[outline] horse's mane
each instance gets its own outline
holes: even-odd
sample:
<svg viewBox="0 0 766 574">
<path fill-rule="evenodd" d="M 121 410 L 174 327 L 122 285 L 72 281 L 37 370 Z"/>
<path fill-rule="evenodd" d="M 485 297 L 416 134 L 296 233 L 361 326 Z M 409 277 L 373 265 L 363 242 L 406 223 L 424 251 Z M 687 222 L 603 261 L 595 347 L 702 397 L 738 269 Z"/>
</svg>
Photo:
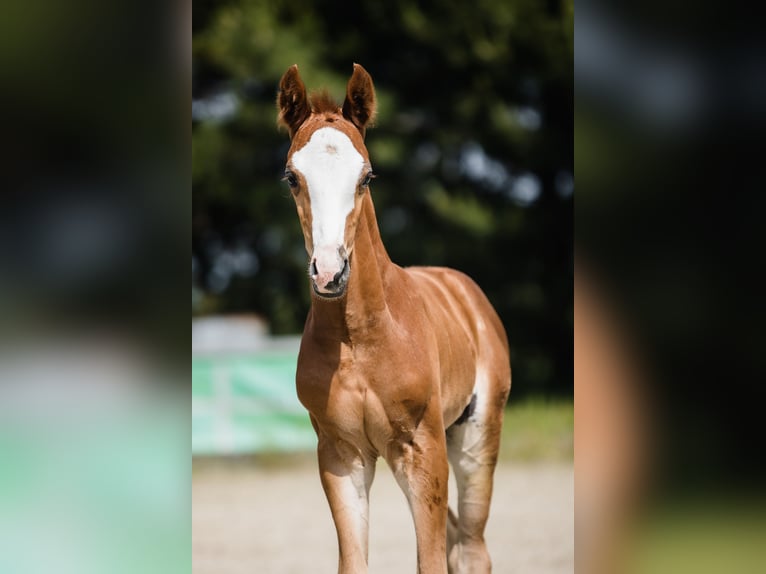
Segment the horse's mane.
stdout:
<svg viewBox="0 0 766 574">
<path fill-rule="evenodd" d="M 313 113 L 337 113 L 341 106 L 332 98 L 326 89 L 322 89 L 322 90 L 310 93 L 310 102 Z"/>
</svg>

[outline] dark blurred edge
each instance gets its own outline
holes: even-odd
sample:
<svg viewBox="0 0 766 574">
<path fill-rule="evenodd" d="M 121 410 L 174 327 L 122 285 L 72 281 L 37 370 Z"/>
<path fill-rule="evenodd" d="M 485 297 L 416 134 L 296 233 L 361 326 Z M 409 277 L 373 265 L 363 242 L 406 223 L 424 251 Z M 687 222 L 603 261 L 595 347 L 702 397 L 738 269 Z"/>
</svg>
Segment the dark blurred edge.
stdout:
<svg viewBox="0 0 766 574">
<path fill-rule="evenodd" d="M 190 378 L 188 309 L 190 201 L 189 79 L 191 4 L 180 0 L 170 3 L 80 0 L 65 3 L 11 0 L 0 7 L 0 108 L 3 112 L 0 158 L 0 461 L 0 531 L 4 532 L 0 561 L 7 572 L 188 572 L 190 568 Z"/>
<path fill-rule="evenodd" d="M 189 277 L 188 246 L 190 216 L 189 53 L 190 18 L 183 18 L 182 3 L 161 4 L 134 2 L 101 3 L 79 0 L 71 4 L 10 3 L 3 6 L 3 57 L 0 67 L 1 102 L 4 110 L 3 133 L 2 207 L 0 211 L 0 308 L 5 319 L 0 330 L 2 339 L 18 340 L 21 333 L 37 329 L 46 332 L 107 328 L 136 341 L 156 359 L 182 361 L 188 370 L 188 301 L 180 296 Z"/>
<path fill-rule="evenodd" d="M 577 3 L 575 43 L 575 157 L 578 191 L 576 214 L 576 276 L 597 290 L 599 304 L 611 314 L 613 334 L 632 340 L 631 359 L 639 364 L 642 377 L 635 390 L 652 406 L 640 413 L 642 433 L 651 438 L 649 460 L 652 496 L 641 500 L 640 507 L 701 509 L 703 515 L 736 508 L 763 509 L 765 468 L 762 450 L 766 335 L 764 331 L 764 232 L 763 155 L 766 120 L 766 41 L 749 7 L 741 3 L 690 4 L 678 2 L 615 4 L 590 0 Z M 600 444 L 582 444 L 576 440 L 578 460 Z M 592 511 L 578 496 L 578 519 Z M 575 357 L 598 351 L 579 348 L 575 336 Z M 578 472 L 578 491 L 588 489 Z M 686 513 L 686 527 L 696 521 Z M 576 420 L 585 409 L 576 405 Z"/>
<path fill-rule="evenodd" d="M 751 455 L 761 433 L 764 366 L 763 289 L 764 206 L 762 159 L 766 113 L 766 46 L 763 35 L 754 35 L 722 25 L 716 13 L 668 4 L 633 11 L 591 1 L 578 4 L 575 61 L 576 119 L 575 151 L 579 193 L 576 214 L 576 242 L 579 259 L 607 286 L 629 328 L 635 332 L 656 374 L 650 388 L 665 406 L 669 440 L 680 442 L 668 445 L 674 475 L 697 483 L 750 482 L 756 484 L 763 478 L 764 458 Z"/>
<path fill-rule="evenodd" d="M 575 320 L 575 426 L 576 506 L 578 571 L 755 571 L 763 565 L 762 535 L 766 531 L 765 462 L 762 452 L 766 335 L 764 331 L 764 232 L 763 153 L 766 129 L 766 40 L 749 6 L 739 3 L 650 2 L 625 5 L 589 0 L 578 2 L 575 29 L 575 159 L 578 193 L 575 215 L 576 307 L 589 311 Z M 595 346 L 584 329 L 596 326 L 609 344 Z"/>
</svg>

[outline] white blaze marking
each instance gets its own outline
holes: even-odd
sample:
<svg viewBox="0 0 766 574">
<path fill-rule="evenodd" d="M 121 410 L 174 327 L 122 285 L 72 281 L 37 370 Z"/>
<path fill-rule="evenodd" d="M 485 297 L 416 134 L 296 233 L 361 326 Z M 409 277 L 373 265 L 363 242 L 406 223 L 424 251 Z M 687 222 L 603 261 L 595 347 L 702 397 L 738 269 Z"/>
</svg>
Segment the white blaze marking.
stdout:
<svg viewBox="0 0 766 574">
<path fill-rule="evenodd" d="M 364 164 L 364 158 L 354 147 L 350 139 L 338 129 L 327 127 L 315 131 L 307 144 L 292 155 L 292 165 L 302 173 L 307 183 L 311 206 L 314 250 L 321 247 L 331 247 L 336 249 L 344 245 L 344 234 L 346 218 L 353 209 L 356 189 Z"/>
</svg>

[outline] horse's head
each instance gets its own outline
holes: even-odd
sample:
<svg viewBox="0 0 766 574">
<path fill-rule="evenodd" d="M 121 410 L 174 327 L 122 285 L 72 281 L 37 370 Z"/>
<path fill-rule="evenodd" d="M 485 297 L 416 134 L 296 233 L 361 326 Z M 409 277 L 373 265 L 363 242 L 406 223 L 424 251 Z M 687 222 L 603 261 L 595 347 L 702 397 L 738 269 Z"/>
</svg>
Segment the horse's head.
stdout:
<svg viewBox="0 0 766 574">
<path fill-rule="evenodd" d="M 361 211 L 363 196 L 367 193 L 372 171 L 367 151 L 363 140 L 366 128 L 374 117 L 376 107 L 375 94 L 372 79 L 362 66 L 355 63 L 353 73 L 348 83 L 346 97 L 342 107 L 332 102 L 326 94 L 308 96 L 295 64 L 281 78 L 278 97 L 279 120 L 288 130 L 292 141 L 288 154 L 285 172 L 285 179 L 294 197 L 309 257 L 309 273 L 315 294 L 324 298 L 336 298 L 344 294 L 351 270 L 349 259 L 353 250 L 355 234 Z"/>
</svg>

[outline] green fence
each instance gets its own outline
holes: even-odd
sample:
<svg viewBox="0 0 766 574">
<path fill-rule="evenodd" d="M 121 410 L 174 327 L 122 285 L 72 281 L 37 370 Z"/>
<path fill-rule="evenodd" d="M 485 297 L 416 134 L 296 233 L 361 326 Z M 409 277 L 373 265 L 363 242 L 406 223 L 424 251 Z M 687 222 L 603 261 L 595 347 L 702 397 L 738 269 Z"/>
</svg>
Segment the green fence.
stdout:
<svg viewBox="0 0 766 574">
<path fill-rule="evenodd" d="M 224 353 L 192 356 L 192 452 L 196 455 L 224 455 L 266 452 L 290 452 L 315 449 L 316 437 L 306 412 L 297 399 L 295 388 L 296 352 Z"/>
</svg>

